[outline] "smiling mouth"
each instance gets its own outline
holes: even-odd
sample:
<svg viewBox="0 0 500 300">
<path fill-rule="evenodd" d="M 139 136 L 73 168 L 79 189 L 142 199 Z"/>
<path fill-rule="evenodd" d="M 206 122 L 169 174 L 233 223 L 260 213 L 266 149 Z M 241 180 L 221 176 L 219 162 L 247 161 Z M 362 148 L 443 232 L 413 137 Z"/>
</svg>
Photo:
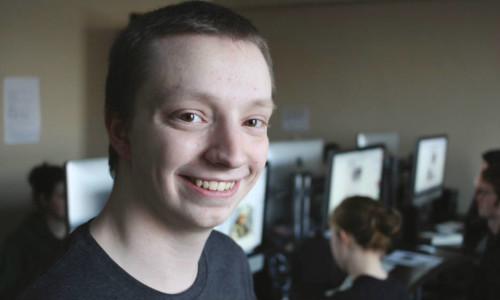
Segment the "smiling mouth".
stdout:
<svg viewBox="0 0 500 300">
<path fill-rule="evenodd" d="M 235 183 L 235 181 L 226 182 L 222 181 L 207 181 L 199 179 L 191 178 L 187 178 L 197 186 L 204 189 L 214 191 L 226 191 L 230 190 L 234 187 Z"/>
</svg>

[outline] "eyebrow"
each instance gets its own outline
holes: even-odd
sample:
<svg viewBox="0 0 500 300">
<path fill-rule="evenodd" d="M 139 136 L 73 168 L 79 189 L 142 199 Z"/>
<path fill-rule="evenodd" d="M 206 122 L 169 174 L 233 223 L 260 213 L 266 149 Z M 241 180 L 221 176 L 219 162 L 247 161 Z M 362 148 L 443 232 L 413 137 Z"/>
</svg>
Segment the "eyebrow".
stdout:
<svg viewBox="0 0 500 300">
<path fill-rule="evenodd" d="M 203 92 L 183 90 L 181 89 L 176 89 L 176 90 L 162 93 L 166 96 L 166 98 L 176 101 L 186 97 L 190 99 L 204 103 L 208 103 L 212 102 L 212 99 L 216 99 L 217 97 L 209 93 Z M 252 107 L 257 107 L 270 108 L 274 112 L 277 108 L 272 98 L 268 99 L 262 98 L 258 98 L 256 99 L 251 99 L 247 106 Z"/>
<path fill-rule="evenodd" d="M 251 101 L 252 102 L 248 105 L 251 106 L 267 108 L 271 108 L 272 111 L 275 111 L 277 107 L 276 106 L 273 99 L 258 99 Z"/>
</svg>

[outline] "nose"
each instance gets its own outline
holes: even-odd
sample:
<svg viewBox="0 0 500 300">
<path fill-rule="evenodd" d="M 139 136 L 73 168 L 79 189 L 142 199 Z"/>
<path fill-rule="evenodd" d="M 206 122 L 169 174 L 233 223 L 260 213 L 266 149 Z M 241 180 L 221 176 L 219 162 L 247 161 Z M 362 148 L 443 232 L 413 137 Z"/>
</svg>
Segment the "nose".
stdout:
<svg viewBox="0 0 500 300">
<path fill-rule="evenodd" d="M 209 141 L 208 145 L 209 145 L 205 155 L 207 160 L 213 165 L 220 167 L 230 168 L 234 169 L 240 167 L 245 163 L 246 155 L 245 156 L 247 146 L 243 137 L 244 133 L 242 131 L 241 126 L 227 122 L 223 122 L 212 129 L 211 133 L 208 137 Z"/>
</svg>

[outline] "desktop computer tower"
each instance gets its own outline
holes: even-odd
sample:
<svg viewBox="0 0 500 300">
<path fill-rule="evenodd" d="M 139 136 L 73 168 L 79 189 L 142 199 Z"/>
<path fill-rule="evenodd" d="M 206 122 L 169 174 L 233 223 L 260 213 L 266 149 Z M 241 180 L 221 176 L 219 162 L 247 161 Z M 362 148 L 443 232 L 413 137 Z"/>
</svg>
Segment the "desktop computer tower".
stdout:
<svg viewBox="0 0 500 300">
<path fill-rule="evenodd" d="M 273 300 L 282 300 L 289 299 L 292 285 L 291 267 L 289 258 L 282 252 L 275 249 L 268 251 L 265 255 L 265 262 L 264 269 L 260 272 L 254 274 L 254 278 L 255 292 L 258 299 Z"/>
<path fill-rule="evenodd" d="M 292 196 L 293 208 L 293 218 L 292 222 L 294 237 L 294 243 L 299 244 L 303 238 L 309 237 L 311 234 L 311 202 L 313 189 L 312 186 L 312 174 L 305 172 L 294 174 L 294 183 Z"/>
</svg>

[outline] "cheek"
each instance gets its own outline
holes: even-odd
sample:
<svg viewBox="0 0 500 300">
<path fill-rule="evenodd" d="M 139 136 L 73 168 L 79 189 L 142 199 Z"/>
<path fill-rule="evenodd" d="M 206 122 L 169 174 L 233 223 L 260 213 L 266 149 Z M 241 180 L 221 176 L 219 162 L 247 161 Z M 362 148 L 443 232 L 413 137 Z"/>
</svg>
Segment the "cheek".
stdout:
<svg viewBox="0 0 500 300">
<path fill-rule="evenodd" d="M 495 202 L 496 198 L 490 197 L 483 197 L 478 203 L 479 214 L 483 217 L 487 217 L 495 208 Z"/>
<path fill-rule="evenodd" d="M 198 134 L 188 134 L 181 132 L 177 132 L 173 131 L 156 146 L 156 156 L 158 161 L 154 167 L 156 170 L 156 176 L 160 175 L 166 181 L 169 188 L 173 188 L 175 181 L 170 179 L 177 174 L 182 174 L 187 170 L 193 171 L 196 166 L 200 166 L 200 161 L 206 148 L 208 138 L 206 136 Z"/>
<path fill-rule="evenodd" d="M 248 146 L 247 152 L 249 156 L 250 158 L 251 156 L 251 164 L 256 167 L 260 169 L 263 169 L 267 160 L 269 144 L 267 137 L 261 140 L 252 142 Z"/>
<path fill-rule="evenodd" d="M 333 230 L 331 235 L 330 242 L 331 251 L 335 256 L 337 252 L 338 254 L 338 241 L 334 232 Z"/>
<path fill-rule="evenodd" d="M 335 261 L 340 268 L 343 269 L 343 264 L 342 257 L 341 248 L 338 242 L 339 241 L 332 240 L 331 245 L 331 249 L 333 256 L 333 257 L 335 260 Z"/>
<path fill-rule="evenodd" d="M 334 246 L 335 248 L 335 243 L 332 237 L 330 240 L 330 251 L 331 251 L 333 255 L 335 255 Z"/>
<path fill-rule="evenodd" d="M 141 135 L 136 135 L 133 141 L 135 148 L 132 148 L 133 152 L 133 155 L 137 161 L 142 161 L 142 164 L 146 164 L 153 168 L 158 168 L 169 169 L 174 168 L 192 157 L 200 146 L 200 141 L 199 137 L 194 136 L 180 132 L 170 128 L 159 129 L 155 128 L 148 128 L 149 132 Z"/>
<path fill-rule="evenodd" d="M 65 201 L 64 199 L 56 198 L 52 200 L 50 205 L 52 210 L 57 212 L 61 213 L 65 212 Z"/>
<path fill-rule="evenodd" d="M 188 135 L 173 134 L 162 140 L 158 150 L 164 158 L 169 160 L 173 163 L 184 161 L 194 156 L 199 152 L 201 142 L 199 137 Z"/>
<path fill-rule="evenodd" d="M 495 204 L 497 200 L 497 198 L 495 197 L 490 197 L 487 202 L 487 205 L 489 209 L 493 210 L 495 208 Z"/>
</svg>

